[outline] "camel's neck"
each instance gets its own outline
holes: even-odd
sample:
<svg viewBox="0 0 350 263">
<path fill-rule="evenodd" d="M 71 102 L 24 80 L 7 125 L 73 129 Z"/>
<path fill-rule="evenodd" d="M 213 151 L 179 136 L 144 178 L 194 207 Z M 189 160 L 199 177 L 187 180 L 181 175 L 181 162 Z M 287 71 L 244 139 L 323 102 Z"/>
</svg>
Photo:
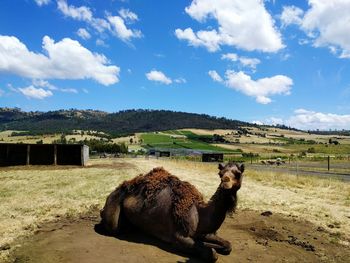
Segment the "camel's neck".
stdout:
<svg viewBox="0 0 350 263">
<path fill-rule="evenodd" d="M 237 203 L 237 191 L 227 190 L 223 189 L 219 187 L 208 203 L 199 209 L 199 226 L 198 231 L 202 234 L 209 233 L 213 233 L 217 231 L 224 221 L 227 213 L 235 210 Z"/>
</svg>

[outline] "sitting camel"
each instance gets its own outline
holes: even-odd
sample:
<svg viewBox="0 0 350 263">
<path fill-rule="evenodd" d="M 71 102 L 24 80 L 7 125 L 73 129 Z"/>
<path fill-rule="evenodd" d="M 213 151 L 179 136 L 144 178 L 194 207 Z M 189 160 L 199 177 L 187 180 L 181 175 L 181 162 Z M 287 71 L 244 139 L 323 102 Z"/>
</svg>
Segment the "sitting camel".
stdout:
<svg viewBox="0 0 350 263">
<path fill-rule="evenodd" d="M 125 229 L 127 225 L 135 226 L 163 241 L 170 243 L 182 252 L 189 253 L 211 262 L 215 262 L 218 258 L 216 252 L 227 256 L 231 251 L 231 243 L 217 236 L 216 232 L 222 224 L 227 213 L 233 213 L 237 204 L 237 192 L 241 186 L 244 169 L 244 164 L 229 163 L 225 165 L 219 164 L 219 174 L 221 181 L 215 193 L 208 202 L 204 201 L 202 196 L 194 186 L 187 182 L 182 181 L 169 173 L 161 167 L 155 168 L 147 174 L 138 176 L 129 181 L 125 181 L 108 196 L 104 207 L 100 214 L 102 219 L 100 225 L 109 235 L 116 235 Z"/>
</svg>

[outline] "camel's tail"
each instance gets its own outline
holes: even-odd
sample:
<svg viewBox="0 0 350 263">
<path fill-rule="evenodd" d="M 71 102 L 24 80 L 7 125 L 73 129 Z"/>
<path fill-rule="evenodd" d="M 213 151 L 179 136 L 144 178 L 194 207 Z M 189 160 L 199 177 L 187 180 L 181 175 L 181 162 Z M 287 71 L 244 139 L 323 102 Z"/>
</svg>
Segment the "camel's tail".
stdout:
<svg viewBox="0 0 350 263">
<path fill-rule="evenodd" d="M 118 187 L 107 197 L 106 202 L 103 209 L 100 211 L 101 221 L 101 225 L 104 229 L 109 235 L 113 235 L 117 234 L 118 230 L 118 225 L 120 221 L 121 204 L 123 200 L 123 192 L 121 188 L 122 187 Z"/>
</svg>

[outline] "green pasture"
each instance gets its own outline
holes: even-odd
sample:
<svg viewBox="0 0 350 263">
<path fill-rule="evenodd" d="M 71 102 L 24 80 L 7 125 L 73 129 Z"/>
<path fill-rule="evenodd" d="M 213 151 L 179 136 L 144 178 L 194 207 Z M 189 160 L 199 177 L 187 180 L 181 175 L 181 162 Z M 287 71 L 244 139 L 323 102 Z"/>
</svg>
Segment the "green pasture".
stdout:
<svg viewBox="0 0 350 263">
<path fill-rule="evenodd" d="M 191 149 L 207 151 L 224 152 L 235 152 L 234 150 L 230 150 L 220 147 L 214 146 L 208 143 L 200 141 L 202 135 L 197 135 L 189 131 L 166 131 L 167 134 L 153 133 L 147 133 L 141 134 L 141 138 L 143 141 L 143 145 L 148 148 L 167 148 L 178 149 L 182 148 L 187 149 Z M 171 135 L 166 134 L 183 135 L 189 136 L 186 138 L 172 138 Z"/>
<path fill-rule="evenodd" d="M 141 139 L 142 139 L 144 144 L 157 144 L 161 143 L 163 144 L 165 143 L 172 144 L 173 142 L 175 140 L 168 135 L 161 134 L 155 133 L 145 133 L 141 135 Z"/>
</svg>

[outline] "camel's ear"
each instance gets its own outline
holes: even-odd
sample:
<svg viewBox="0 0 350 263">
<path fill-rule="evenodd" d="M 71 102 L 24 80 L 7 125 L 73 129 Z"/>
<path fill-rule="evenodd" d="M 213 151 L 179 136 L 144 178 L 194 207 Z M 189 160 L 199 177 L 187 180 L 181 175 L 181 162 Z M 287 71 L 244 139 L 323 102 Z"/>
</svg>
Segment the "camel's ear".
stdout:
<svg viewBox="0 0 350 263">
<path fill-rule="evenodd" d="M 245 167 L 243 163 L 242 164 L 238 166 L 238 167 L 242 174 L 244 171 Z"/>
<path fill-rule="evenodd" d="M 219 163 L 218 168 L 220 170 L 222 170 L 225 166 L 223 163 Z"/>
</svg>

